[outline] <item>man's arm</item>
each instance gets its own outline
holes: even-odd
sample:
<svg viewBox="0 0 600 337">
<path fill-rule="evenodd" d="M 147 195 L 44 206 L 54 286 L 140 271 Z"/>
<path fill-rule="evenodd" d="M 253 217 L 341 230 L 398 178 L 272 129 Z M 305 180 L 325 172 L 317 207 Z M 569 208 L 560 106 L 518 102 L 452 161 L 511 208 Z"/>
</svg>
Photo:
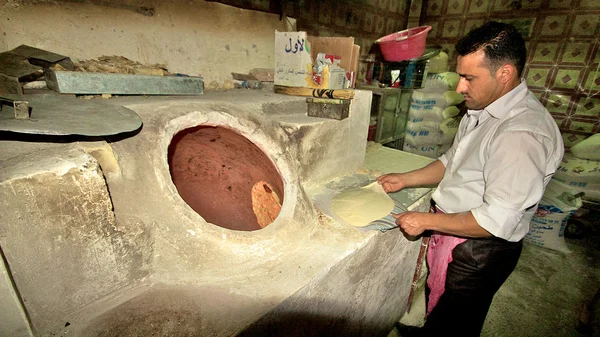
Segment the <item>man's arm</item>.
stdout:
<svg viewBox="0 0 600 337">
<path fill-rule="evenodd" d="M 470 211 L 465 212 L 448 214 L 435 214 L 416 212 L 404 212 L 394 216 L 405 233 L 412 236 L 418 236 L 426 230 L 433 230 L 457 236 L 468 237 L 489 237 L 493 236 L 489 232 L 479 225 L 477 221 Z"/>
<path fill-rule="evenodd" d="M 395 192 L 407 187 L 437 184 L 442 180 L 445 172 L 445 165 L 439 160 L 435 160 L 435 161 L 420 169 L 419 169 L 404 173 L 392 173 L 383 175 L 377 178 L 378 182 L 387 193 Z"/>
</svg>

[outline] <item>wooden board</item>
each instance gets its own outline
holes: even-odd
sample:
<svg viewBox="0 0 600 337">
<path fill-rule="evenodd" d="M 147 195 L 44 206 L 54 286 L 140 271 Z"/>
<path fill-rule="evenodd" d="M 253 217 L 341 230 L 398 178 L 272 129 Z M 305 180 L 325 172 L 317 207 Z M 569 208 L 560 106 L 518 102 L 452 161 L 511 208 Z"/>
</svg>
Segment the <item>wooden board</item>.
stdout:
<svg viewBox="0 0 600 337">
<path fill-rule="evenodd" d="M 360 46 L 354 44 L 353 49 L 353 54 L 352 59 L 351 70 L 353 73 L 353 80 L 351 84 L 351 88 L 355 86 L 356 79 L 358 76 L 358 69 L 360 50 Z"/>
<path fill-rule="evenodd" d="M 236 73 L 231 73 L 234 80 L 242 81 L 257 80 L 253 75 Z"/>
<path fill-rule="evenodd" d="M 352 99 L 354 96 L 354 90 L 346 89 L 333 89 L 329 90 L 325 89 L 314 89 L 302 87 L 293 87 L 279 86 L 277 85 L 273 87 L 275 93 L 290 95 L 312 97 L 332 98 L 341 99 Z"/>
<path fill-rule="evenodd" d="M 262 82 L 273 82 L 274 80 L 274 69 L 259 68 L 255 68 L 250 71 L 250 75 L 254 76 L 256 79 Z"/>
</svg>

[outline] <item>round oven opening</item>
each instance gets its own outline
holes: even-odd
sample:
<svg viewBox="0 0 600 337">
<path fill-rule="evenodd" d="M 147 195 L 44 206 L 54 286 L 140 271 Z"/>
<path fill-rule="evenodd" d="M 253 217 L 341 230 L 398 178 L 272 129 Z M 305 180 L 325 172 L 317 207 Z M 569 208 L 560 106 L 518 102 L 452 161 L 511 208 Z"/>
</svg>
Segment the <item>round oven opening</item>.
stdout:
<svg viewBox="0 0 600 337">
<path fill-rule="evenodd" d="M 264 228 L 274 221 L 280 211 L 284 199 L 282 179 L 276 167 L 266 154 L 252 142 L 240 134 L 228 128 L 217 126 L 198 126 L 180 131 L 173 137 L 168 150 L 168 160 L 172 180 L 180 195 L 187 204 L 207 221 L 221 227 L 236 230 L 250 231 Z"/>
</svg>

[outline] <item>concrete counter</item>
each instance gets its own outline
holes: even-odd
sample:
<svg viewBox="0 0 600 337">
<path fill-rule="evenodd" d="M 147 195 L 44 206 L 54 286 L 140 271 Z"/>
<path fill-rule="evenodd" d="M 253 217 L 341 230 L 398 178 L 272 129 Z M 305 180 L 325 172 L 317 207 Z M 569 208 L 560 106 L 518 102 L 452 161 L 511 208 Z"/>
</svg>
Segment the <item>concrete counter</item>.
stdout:
<svg viewBox="0 0 600 337">
<path fill-rule="evenodd" d="M 279 334 L 286 335 L 386 335 L 405 310 L 420 243 L 407 241 L 398 231 L 366 233 L 334 221 L 314 207 L 311 194 L 329 181 L 353 174 L 361 167 L 383 172 L 402 171 L 420 167 L 431 160 L 378 146 L 365 151 L 370 102 L 369 94 L 357 91 L 349 119 L 342 121 L 306 117 L 304 98 L 245 91 L 235 95 L 224 93 L 191 98 L 127 98 L 110 100 L 136 111 L 144 122 L 143 130 L 131 137 L 108 142 L 39 143 L 0 140 L 0 208 L 10 211 L 0 213 L 0 243 L 23 304 L 22 308 L 31 322 L 32 332 L 20 331 L 11 335 L 142 336 L 153 334 L 218 336 Z M 233 231 L 208 223 L 182 200 L 170 178 L 166 152 L 172 136 L 181 129 L 204 123 L 229 126 L 258 145 L 278 167 L 284 183 L 285 198 L 279 217 L 267 227 L 254 231 Z M 427 211 L 429 189 L 413 189 L 393 195 L 411 209 Z"/>
</svg>

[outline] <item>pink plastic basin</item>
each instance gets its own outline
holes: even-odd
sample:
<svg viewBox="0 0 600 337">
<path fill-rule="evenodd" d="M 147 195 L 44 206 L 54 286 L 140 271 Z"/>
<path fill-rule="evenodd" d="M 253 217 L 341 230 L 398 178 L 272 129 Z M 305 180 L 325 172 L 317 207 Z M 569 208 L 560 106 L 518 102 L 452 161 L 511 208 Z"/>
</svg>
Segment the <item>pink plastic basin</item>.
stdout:
<svg viewBox="0 0 600 337">
<path fill-rule="evenodd" d="M 431 30 L 432 26 L 421 26 L 401 31 L 382 37 L 376 41 L 380 46 L 383 56 L 386 61 L 391 61 L 395 62 L 413 59 L 423 55 L 425 49 L 427 33 Z"/>
</svg>

